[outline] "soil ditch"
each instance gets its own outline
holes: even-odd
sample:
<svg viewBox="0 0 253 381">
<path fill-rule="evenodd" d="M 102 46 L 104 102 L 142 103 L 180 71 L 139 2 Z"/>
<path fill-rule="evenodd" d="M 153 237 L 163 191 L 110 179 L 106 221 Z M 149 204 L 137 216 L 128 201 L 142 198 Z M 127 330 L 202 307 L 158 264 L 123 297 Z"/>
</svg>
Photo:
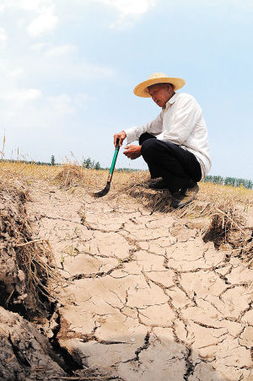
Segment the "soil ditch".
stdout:
<svg viewBox="0 0 253 381">
<path fill-rule="evenodd" d="M 51 248 L 47 240 L 34 239 L 32 225 L 26 210 L 26 202 L 30 200 L 28 192 L 25 185 L 17 179 L 2 177 L 0 184 L 0 327 L 0 379 L 4 381 L 57 380 L 99 380 L 101 375 L 97 371 L 85 368 L 73 355 L 60 345 L 57 335 L 61 327 L 60 320 L 57 310 L 59 306 L 53 287 L 61 281 L 57 272 Z M 104 376 L 103 380 L 110 379 Z"/>
</svg>

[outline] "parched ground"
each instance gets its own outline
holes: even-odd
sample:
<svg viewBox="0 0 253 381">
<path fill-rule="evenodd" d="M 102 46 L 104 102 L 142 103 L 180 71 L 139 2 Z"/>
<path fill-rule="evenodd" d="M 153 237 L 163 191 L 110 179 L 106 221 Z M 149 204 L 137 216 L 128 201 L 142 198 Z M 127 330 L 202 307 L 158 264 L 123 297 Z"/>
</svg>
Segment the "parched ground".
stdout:
<svg viewBox="0 0 253 381">
<path fill-rule="evenodd" d="M 251 380 L 252 372 L 253 313 L 252 264 L 232 255 L 228 247 L 217 251 L 212 242 L 203 242 L 203 228 L 207 221 L 197 220 L 171 213 L 152 212 L 130 197 L 112 197 L 111 193 L 104 198 L 94 199 L 85 189 L 65 190 L 41 180 L 33 183 L 30 193 L 32 201 L 28 203 L 28 210 L 36 228 L 38 237 L 49 240 L 64 282 L 57 290 L 61 304 L 58 311 L 60 324 L 57 337 L 61 346 L 66 348 L 82 365 L 97 368 L 110 374 L 113 379 L 128 381 L 232 381 Z"/>
</svg>

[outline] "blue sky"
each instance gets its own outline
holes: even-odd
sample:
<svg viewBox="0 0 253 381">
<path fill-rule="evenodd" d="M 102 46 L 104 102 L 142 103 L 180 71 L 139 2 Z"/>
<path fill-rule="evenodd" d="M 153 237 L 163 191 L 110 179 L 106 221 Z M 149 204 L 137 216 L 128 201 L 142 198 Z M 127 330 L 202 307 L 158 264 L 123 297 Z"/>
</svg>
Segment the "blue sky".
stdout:
<svg viewBox="0 0 253 381">
<path fill-rule="evenodd" d="M 132 92 L 133 87 L 154 72 L 161 72 L 186 79 L 187 83 L 181 91 L 194 95 L 201 105 L 208 127 L 213 165 L 210 174 L 248 178 L 253 179 L 252 148 L 253 134 L 252 124 L 253 116 L 253 38 L 253 0 L 176 0 L 0 0 L 0 139 L 6 135 L 5 157 L 20 158 L 48 161 L 53 153 L 57 161 L 76 160 L 81 162 L 83 157 L 89 157 L 109 167 L 113 153 L 112 136 L 115 132 L 150 121 L 160 112 L 159 108 L 150 99 L 138 98 Z M 141 159 L 131 161 L 120 154 L 117 167 L 138 168 L 147 168 Z"/>
</svg>

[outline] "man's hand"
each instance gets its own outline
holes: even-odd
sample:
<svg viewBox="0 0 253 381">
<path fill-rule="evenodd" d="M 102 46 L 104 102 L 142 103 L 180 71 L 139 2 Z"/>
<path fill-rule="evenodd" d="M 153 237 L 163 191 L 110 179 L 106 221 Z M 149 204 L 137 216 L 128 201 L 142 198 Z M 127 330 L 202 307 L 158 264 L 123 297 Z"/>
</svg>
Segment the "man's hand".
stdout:
<svg viewBox="0 0 253 381">
<path fill-rule="evenodd" d="M 125 151 L 123 152 L 126 156 L 132 160 L 133 160 L 141 156 L 141 146 L 139 145 L 129 145 L 125 147 Z"/>
<path fill-rule="evenodd" d="M 116 148 L 117 144 L 117 143 L 121 146 L 123 142 L 126 137 L 127 136 L 125 131 L 124 130 L 118 133 L 114 134 L 114 145 Z"/>
</svg>

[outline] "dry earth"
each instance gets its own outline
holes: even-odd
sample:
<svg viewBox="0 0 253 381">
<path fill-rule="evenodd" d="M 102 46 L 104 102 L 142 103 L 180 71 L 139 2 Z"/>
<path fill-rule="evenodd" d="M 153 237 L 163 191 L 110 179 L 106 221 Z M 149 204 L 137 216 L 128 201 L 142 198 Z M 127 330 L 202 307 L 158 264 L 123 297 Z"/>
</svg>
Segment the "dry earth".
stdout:
<svg viewBox="0 0 253 381">
<path fill-rule="evenodd" d="M 60 345 L 72 354 L 77 363 L 109 373 L 112 379 L 128 381 L 232 381 L 251 380 L 252 374 L 253 313 L 252 308 L 252 266 L 238 257 L 231 255 L 230 249 L 216 250 L 212 242 L 203 242 L 203 228 L 206 221 L 200 221 L 169 213 L 152 212 L 130 197 L 114 198 L 111 193 L 102 199 L 93 199 L 84 188 L 75 191 L 61 189 L 41 180 L 33 183 L 28 208 L 39 238 L 49 240 L 64 282 L 57 290 L 59 299 L 57 339 Z"/>
</svg>

